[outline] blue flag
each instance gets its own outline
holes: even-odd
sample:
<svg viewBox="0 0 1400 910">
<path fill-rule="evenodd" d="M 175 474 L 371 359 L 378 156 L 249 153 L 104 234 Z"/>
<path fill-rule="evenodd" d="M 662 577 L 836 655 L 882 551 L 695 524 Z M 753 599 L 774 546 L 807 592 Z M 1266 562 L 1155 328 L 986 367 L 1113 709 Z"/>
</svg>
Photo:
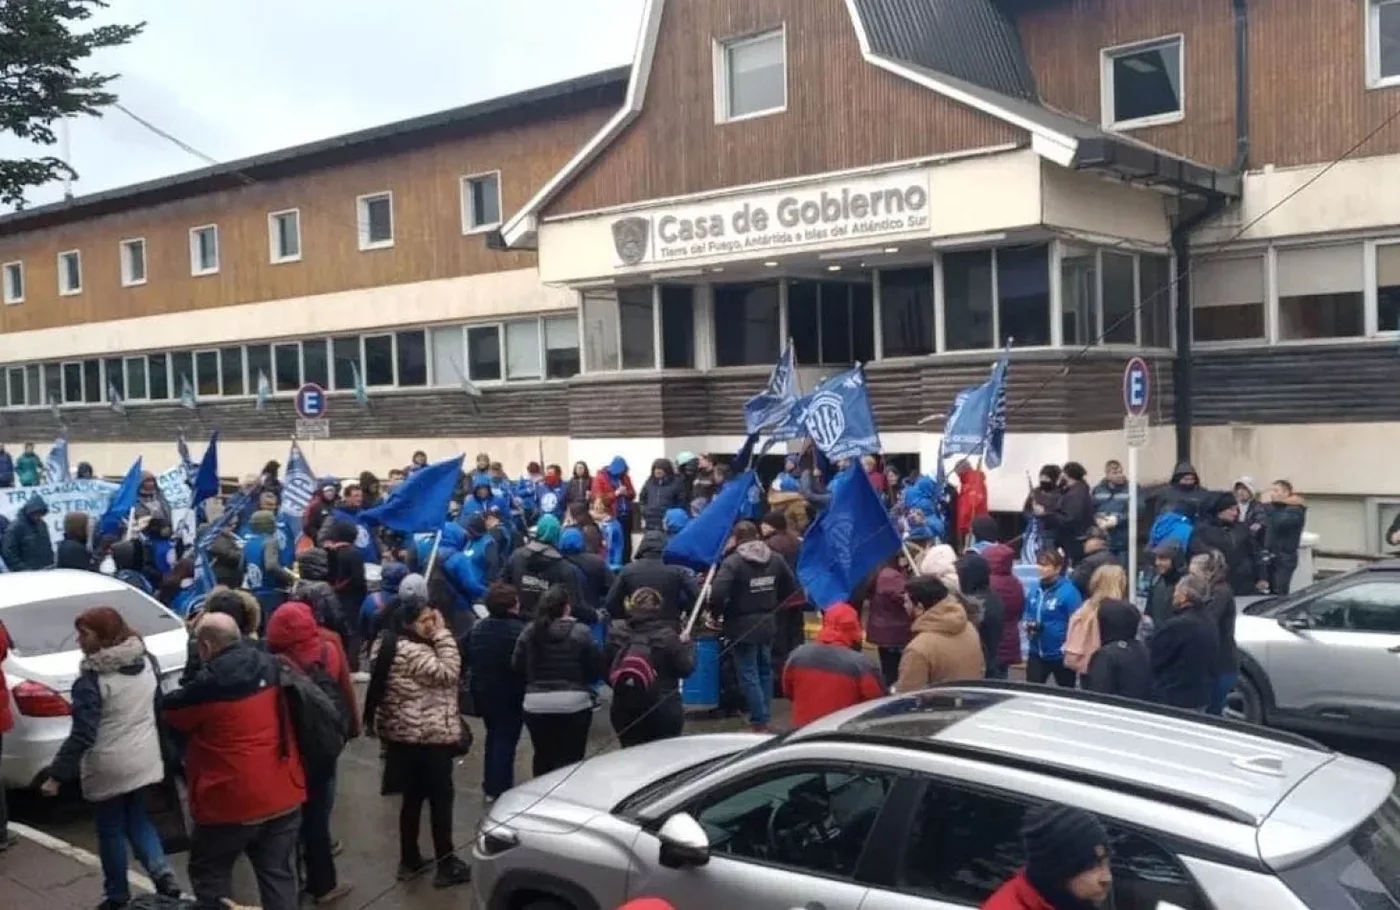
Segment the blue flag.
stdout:
<svg viewBox="0 0 1400 910">
<path fill-rule="evenodd" d="M 747 400 L 745 406 L 746 433 L 753 435 L 773 434 L 787 440 L 801 435 L 800 430 L 794 435 L 785 435 L 796 428 L 789 419 L 789 414 L 798 399 L 795 370 L 796 366 L 793 346 L 790 340 L 770 374 L 765 390 Z"/>
<path fill-rule="evenodd" d="M 1030 565 L 1035 565 L 1038 557 L 1043 548 L 1043 544 L 1040 523 L 1037 517 L 1032 516 L 1027 518 L 1022 537 L 1022 543 L 1021 562 Z"/>
<path fill-rule="evenodd" d="M 213 431 L 205 452 L 201 460 L 195 468 L 192 485 L 193 493 L 193 501 L 196 505 L 211 497 L 218 495 L 220 488 L 218 473 L 218 431 Z"/>
<path fill-rule="evenodd" d="M 186 613 L 198 611 L 205 597 L 216 586 L 208 551 L 221 532 L 238 528 L 252 512 L 256 502 L 256 491 L 237 493 L 227 501 L 223 512 L 197 535 L 194 546 L 194 561 L 193 589 L 186 603 Z"/>
<path fill-rule="evenodd" d="M 380 525 L 405 534 L 435 531 L 441 527 L 446 518 L 450 501 L 460 478 L 464 455 L 432 464 L 416 472 L 400 485 L 383 504 L 367 510 L 360 515 L 360 520 L 369 526 Z"/>
<path fill-rule="evenodd" d="M 303 518 L 312 498 L 316 493 L 318 485 L 316 478 L 299 446 L 293 440 L 284 473 L 281 506 L 281 513 L 298 529 L 302 527 Z"/>
<path fill-rule="evenodd" d="M 129 469 L 121 484 L 110 500 L 107 508 L 99 522 L 98 529 L 99 535 L 115 534 L 120 531 L 121 526 L 137 503 L 142 479 L 142 460 L 139 456 Z"/>
<path fill-rule="evenodd" d="M 697 571 L 705 571 L 719 560 L 735 523 L 748 506 L 750 490 L 758 485 L 755 472 L 747 471 L 726 483 L 708 506 L 667 543 L 663 556 L 666 563 L 684 565 Z"/>
<path fill-rule="evenodd" d="M 838 602 L 846 602 L 860 582 L 901 547 L 899 534 L 861 465 L 853 464 L 833 483 L 834 491 L 830 504 L 808 529 L 804 537 L 796 571 L 797 578 L 811 600 L 823 610 Z"/>
<path fill-rule="evenodd" d="M 71 480 L 70 466 L 66 434 L 60 434 L 53 443 L 50 449 L 46 460 L 45 467 L 48 483 L 62 483 Z"/>
<path fill-rule="evenodd" d="M 880 451 L 879 434 L 869 400 L 867 386 L 862 368 L 858 366 L 850 370 L 825 379 L 804 401 L 800 409 L 800 421 L 803 431 L 828 458 L 834 461 Z"/>
<path fill-rule="evenodd" d="M 979 385 L 964 389 L 957 394 L 946 419 L 940 449 L 943 456 L 962 455 L 971 456 L 983 451 L 985 467 L 995 468 L 1001 465 L 1006 423 L 1006 402 L 1005 383 L 1008 361 L 1004 355 L 994 367 L 990 379 Z"/>
</svg>

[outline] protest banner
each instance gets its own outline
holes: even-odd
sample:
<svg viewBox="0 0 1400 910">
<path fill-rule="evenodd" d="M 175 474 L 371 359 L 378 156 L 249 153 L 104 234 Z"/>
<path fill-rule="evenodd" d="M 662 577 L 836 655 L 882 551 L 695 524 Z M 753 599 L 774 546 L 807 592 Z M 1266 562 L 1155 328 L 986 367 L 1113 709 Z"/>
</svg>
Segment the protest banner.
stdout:
<svg viewBox="0 0 1400 910">
<path fill-rule="evenodd" d="M 0 489 L 0 515 L 11 521 L 15 520 L 26 502 L 35 495 L 40 496 L 48 506 L 47 522 L 52 540 L 56 547 L 63 538 L 63 519 L 69 512 L 83 512 L 96 521 L 103 515 L 118 485 L 107 481 L 91 479 L 44 484 L 30 487 Z"/>
</svg>

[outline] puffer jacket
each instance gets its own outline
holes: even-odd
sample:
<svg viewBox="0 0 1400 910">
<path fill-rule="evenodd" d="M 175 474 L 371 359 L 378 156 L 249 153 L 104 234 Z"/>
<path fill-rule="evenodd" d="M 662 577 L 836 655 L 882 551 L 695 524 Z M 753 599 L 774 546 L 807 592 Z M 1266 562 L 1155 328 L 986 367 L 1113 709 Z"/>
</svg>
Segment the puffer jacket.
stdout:
<svg viewBox="0 0 1400 910">
<path fill-rule="evenodd" d="M 42 497 L 35 493 L 26 502 L 20 512 L 5 530 L 0 540 L 0 555 L 9 571 L 36 571 L 51 568 L 54 564 L 54 550 L 45 515 L 49 509 Z"/>
<path fill-rule="evenodd" d="M 638 494 L 638 509 L 641 515 L 644 530 L 665 531 L 664 522 L 666 512 L 672 509 L 683 509 L 686 504 L 686 485 L 684 479 L 677 475 L 671 462 L 666 459 L 657 459 L 652 466 L 653 472 L 659 468 L 665 473 L 660 481 L 653 476 L 647 478 Z"/>
<path fill-rule="evenodd" d="M 566 616 L 552 622 L 542 629 L 539 623 L 528 624 L 517 640 L 512 659 L 512 668 L 525 678 L 527 698 L 531 693 L 577 691 L 586 692 L 604 676 L 605 668 L 600 650 L 589 627 L 572 616 Z"/>
<path fill-rule="evenodd" d="M 397 639 L 382 699 L 372 712 L 367 710 L 366 722 L 373 718 L 374 730 L 380 739 L 397 743 L 448 745 L 458 743 L 460 734 L 458 687 L 461 670 L 461 657 L 450 628 L 441 628 L 427 641 L 406 635 Z M 384 639 L 376 640 L 372 649 L 371 662 L 376 661 Z"/>
<path fill-rule="evenodd" d="M 503 579 L 518 589 L 522 617 L 528 620 L 533 617 L 540 597 L 554 584 L 563 584 L 569 592 L 569 601 L 574 613 L 582 621 L 590 624 L 596 621 L 596 614 L 584 594 L 582 573 L 560 553 L 556 547 L 540 541 L 532 541 L 512 552 L 503 572 Z"/>
<path fill-rule="evenodd" d="M 611 668 L 635 646 L 646 645 L 649 649 L 649 659 L 656 672 L 654 688 L 658 701 L 677 692 L 681 681 L 691 675 L 695 667 L 695 649 L 692 643 L 682 642 L 674 626 L 662 616 L 660 609 L 634 609 L 624 620 L 612 622 L 603 653 L 603 666 Z"/>
<path fill-rule="evenodd" d="M 698 595 L 699 588 L 693 573 L 683 567 L 664 563 L 662 558 L 666 540 L 664 534 L 657 532 L 644 533 L 633 560 L 618 573 L 602 605 L 615 620 L 625 615 L 628 602 L 637 591 L 646 588 L 654 589 L 661 598 L 661 611 L 664 618 L 678 626 L 682 612 L 690 607 Z"/>
<path fill-rule="evenodd" d="M 906 647 L 901 658 L 895 691 L 903 693 L 919 690 L 939 682 L 964 679 L 981 679 L 985 673 L 983 650 L 976 626 L 970 622 L 965 609 L 958 600 L 950 596 L 917 616 L 912 623 L 914 637 Z"/>
<path fill-rule="evenodd" d="M 723 561 L 714 576 L 711 602 L 716 613 L 723 617 L 724 634 L 733 642 L 741 641 L 752 644 L 772 644 L 774 636 L 774 611 L 796 591 L 796 582 L 791 570 L 783 558 L 762 541 L 750 541 L 740 544 Z"/>
<path fill-rule="evenodd" d="M 1003 606 L 1002 630 L 997 650 L 997 659 L 1002 666 L 1014 666 L 1021 662 L 1021 656 L 1019 624 L 1025 609 L 1025 589 L 1012 571 L 1015 554 L 1011 548 L 1002 543 L 982 549 L 982 556 L 987 562 L 991 573 L 990 588 L 1001 599 Z"/>
</svg>

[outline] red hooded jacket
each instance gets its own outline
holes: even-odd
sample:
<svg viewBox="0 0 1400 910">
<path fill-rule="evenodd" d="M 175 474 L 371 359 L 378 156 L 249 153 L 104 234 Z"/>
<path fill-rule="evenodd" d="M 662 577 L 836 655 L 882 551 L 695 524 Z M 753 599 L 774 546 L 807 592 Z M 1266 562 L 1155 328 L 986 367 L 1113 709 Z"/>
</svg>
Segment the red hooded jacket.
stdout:
<svg viewBox="0 0 1400 910">
<path fill-rule="evenodd" d="M 2 669 L 0 669 L 0 734 L 7 732 L 14 727 L 14 718 L 8 686 Z M 5 660 L 8 654 L 10 643 L 7 631 L 2 623 L 0 623 L 0 665 Z"/>
<path fill-rule="evenodd" d="M 283 656 L 304 672 L 316 664 L 321 664 L 330 676 L 337 681 L 350 715 L 350 737 L 358 737 L 362 731 L 355 692 L 348 668 L 348 664 L 339 635 L 317 625 L 311 606 L 300 602 L 289 602 L 277 607 L 268 623 L 266 641 L 272 654 Z"/>
<path fill-rule="evenodd" d="M 823 625 L 815 641 L 801 645 L 791 653 L 783 670 L 783 691 L 789 693 L 792 700 L 791 720 L 795 728 L 834 712 L 887 694 L 878 669 L 860 651 L 854 650 L 864 639 L 859 616 L 849 604 L 837 603 L 823 613 Z"/>
<path fill-rule="evenodd" d="M 1011 571 L 1016 553 L 1006 544 L 997 544 L 981 550 L 981 554 L 988 564 L 990 571 L 990 588 L 1002 601 L 1005 608 L 1003 616 L 1002 632 L 997 654 L 998 661 L 1004 666 L 1013 666 L 1022 663 L 1019 624 L 1025 608 L 1025 589 Z"/>
<path fill-rule="evenodd" d="M 956 503 L 956 521 L 957 539 L 962 540 L 970 533 L 972 520 L 978 516 L 988 514 L 988 495 L 985 472 L 973 469 L 968 466 L 957 472 L 960 485 Z"/>
</svg>

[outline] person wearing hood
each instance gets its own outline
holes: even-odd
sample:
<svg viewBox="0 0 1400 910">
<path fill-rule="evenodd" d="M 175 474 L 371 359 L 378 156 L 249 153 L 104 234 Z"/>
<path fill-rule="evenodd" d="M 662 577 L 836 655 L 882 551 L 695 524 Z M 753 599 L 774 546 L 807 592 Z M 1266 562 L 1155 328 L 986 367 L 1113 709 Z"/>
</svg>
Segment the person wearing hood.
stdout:
<svg viewBox="0 0 1400 910">
<path fill-rule="evenodd" d="M 379 635 L 389 608 L 398 595 L 401 583 L 409 574 L 408 566 L 401 562 L 388 562 L 382 567 L 378 590 L 368 595 L 363 602 L 360 613 L 361 638 L 366 641 L 374 641 Z"/>
<path fill-rule="evenodd" d="M 1265 505 L 1253 478 L 1248 476 L 1242 476 L 1234 482 L 1232 492 L 1239 506 L 1239 522 L 1246 526 L 1259 544 L 1263 544 L 1265 513 Z"/>
<path fill-rule="evenodd" d="M 114 578 L 147 594 L 153 594 L 154 589 L 143 570 L 145 562 L 143 550 L 138 540 L 134 538 L 119 541 L 112 546 L 110 554 L 114 568 Z"/>
<path fill-rule="evenodd" d="M 1042 527 L 1046 527 L 1046 517 L 1055 511 L 1058 506 L 1061 489 L 1060 483 L 1062 472 L 1059 466 L 1052 464 L 1046 464 L 1041 469 L 1038 476 L 1037 486 L 1030 491 L 1023 506 L 1023 515 L 1028 518 L 1034 517 L 1041 521 Z"/>
<path fill-rule="evenodd" d="M 464 527 L 451 522 L 444 524 L 442 541 L 439 559 L 444 578 L 452 590 L 455 602 L 455 609 L 449 618 L 456 630 L 462 630 L 465 614 L 472 614 L 474 606 L 484 597 L 490 584 L 499 572 L 499 549 L 496 538 L 489 532 L 487 519 L 479 514 L 468 519 Z"/>
<path fill-rule="evenodd" d="M 1106 461 L 1104 477 L 1091 491 L 1094 513 L 1094 524 L 1106 534 L 1109 549 L 1120 564 L 1127 564 L 1128 538 L 1129 487 L 1121 462 L 1116 459 Z"/>
<path fill-rule="evenodd" d="M 538 777 L 584 759 L 594 703 L 592 686 L 604 677 L 605 670 L 602 655 L 588 623 L 574 617 L 569 587 L 553 583 L 535 599 L 533 618 L 517 640 L 512 658 L 512 668 L 525 679 L 524 718 L 533 746 L 533 774 Z"/>
<path fill-rule="evenodd" d="M 1159 515 L 1173 511 L 1181 511 L 1185 514 L 1194 515 L 1202 513 L 1204 502 L 1212 495 L 1202 487 L 1197 471 L 1190 462 L 1182 461 L 1175 465 L 1167 484 L 1149 490 L 1145 497 L 1156 504 L 1155 514 Z M 1190 508 L 1184 511 L 1176 507 L 1183 502 L 1190 504 Z"/>
<path fill-rule="evenodd" d="M 1080 679 L 1081 687 L 1087 690 L 1141 700 L 1150 700 L 1152 696 L 1152 675 L 1151 660 L 1147 647 L 1139 638 L 1141 614 L 1135 606 L 1123 600 L 1110 598 L 1102 601 L 1098 607 L 1098 626 L 1100 645 L 1088 662 L 1087 672 Z"/>
<path fill-rule="evenodd" d="M 370 509 L 382 503 L 383 499 L 380 481 L 372 471 L 362 471 L 359 477 L 359 485 L 361 492 L 363 509 Z"/>
<path fill-rule="evenodd" d="M 78 644 L 84 655 L 71 693 L 72 721 L 70 732 L 58 750 L 41 790 L 47 796 L 57 795 L 60 784 L 81 784 L 83 798 L 94 805 L 105 901 L 98 910 L 115 910 L 128 904 L 131 896 L 127 873 L 127 843 L 162 895 L 177 899 L 181 893 L 157 832 L 146 810 L 145 788 L 163 781 L 165 774 L 157 722 L 160 700 L 157 670 L 141 638 L 112 607 L 97 607 L 82 612 L 74 622 Z"/>
<path fill-rule="evenodd" d="M 568 487 L 563 478 L 561 466 L 550 463 L 537 486 L 536 495 L 538 508 L 541 515 L 550 514 L 562 521 L 566 513 L 568 502 Z"/>
<path fill-rule="evenodd" d="M 1259 559 L 1257 539 L 1241 521 L 1239 504 L 1234 494 L 1226 492 L 1215 495 L 1198 521 L 1191 540 L 1190 551 L 1193 555 L 1215 550 L 1223 556 L 1226 567 L 1225 580 L 1235 595 L 1246 596 L 1258 593 L 1264 585 L 1263 568 Z"/>
<path fill-rule="evenodd" d="M 978 634 L 982 644 L 986 677 L 996 679 L 1006 678 L 1008 668 L 1000 664 L 998 655 L 1003 633 L 1006 608 L 998 593 L 992 589 L 990 565 L 984 556 L 974 551 L 967 551 L 955 564 L 963 597 L 972 603 L 978 616 L 976 620 Z"/>
<path fill-rule="evenodd" d="M 774 682 L 772 651 L 775 629 L 774 612 L 798 589 L 792 571 L 784 559 L 761 540 L 758 528 L 752 522 L 742 521 L 735 525 L 730 538 L 734 547 L 718 566 L 712 582 L 711 611 L 720 618 L 724 636 L 730 641 L 751 725 L 757 731 L 768 730 Z"/>
<path fill-rule="evenodd" d="M 653 462 L 651 474 L 644 483 L 638 495 L 637 503 L 643 530 L 664 530 L 664 515 L 671 509 L 683 509 L 687 500 L 684 482 L 676 473 L 672 463 L 666 459 L 658 459 Z"/>
<path fill-rule="evenodd" d="M 636 494 L 629 472 L 628 462 L 621 456 L 615 456 L 605 469 L 594 475 L 591 492 L 594 502 L 601 500 L 608 503 L 611 515 L 621 527 L 623 544 L 622 563 L 630 561 L 633 546 L 632 533 L 634 529 L 633 514 L 635 508 Z"/>
<path fill-rule="evenodd" d="M 330 565 L 329 556 L 325 550 L 313 547 L 298 554 L 297 561 L 298 579 L 289 595 L 289 599 L 309 604 L 319 625 L 341 636 L 342 648 L 349 637 L 348 630 L 349 617 L 344 613 L 341 600 L 330 583 Z"/>
<path fill-rule="evenodd" d="M 782 669 L 783 689 L 792 700 L 791 723 L 795 729 L 834 712 L 886 695 L 886 688 L 879 667 L 863 654 L 864 634 L 857 611 L 848 603 L 835 603 L 823 612 L 821 628 L 815 640 L 801 645 L 791 652 Z"/>
<path fill-rule="evenodd" d="M 1081 545 L 1083 554 L 1071 571 L 1070 578 L 1083 597 L 1089 597 L 1091 579 L 1099 568 L 1109 565 L 1120 565 L 1111 547 L 1107 532 L 1093 524 L 1086 532 Z"/>
<path fill-rule="evenodd" d="M 979 679 L 985 676 L 985 662 L 981 640 L 963 605 L 952 591 L 937 576 L 921 575 L 910 580 L 906 588 L 906 606 L 910 613 L 913 636 L 902 654 L 894 691 L 901 693 L 917 691 L 937 683 L 965 679 Z"/>
<path fill-rule="evenodd" d="M 1263 548 L 1268 557 L 1265 578 L 1271 593 L 1280 596 L 1290 593 L 1292 579 L 1298 564 L 1298 552 L 1306 520 L 1307 507 L 1303 498 L 1295 492 L 1290 481 L 1281 479 L 1274 482 L 1267 494 L 1261 509 L 1264 523 Z M 1396 534 L 1392 533 L 1387 536 L 1394 538 Z"/>
<path fill-rule="evenodd" d="M 634 593 L 628 602 L 626 616 L 612 623 L 603 650 L 603 665 L 608 668 L 608 680 L 613 692 L 610 721 L 621 745 L 626 747 L 682 735 L 684 726 L 684 710 L 680 694 L 681 682 L 695 670 L 695 649 L 693 643 L 681 639 L 675 627 L 662 613 L 662 598 L 655 589 L 644 588 Z"/>
<path fill-rule="evenodd" d="M 562 529 L 557 519 L 545 515 L 536 525 L 535 538 L 514 551 L 508 559 L 501 578 L 517 589 L 520 596 L 522 617 L 528 620 L 534 618 L 539 601 L 550 587 L 560 584 L 567 593 L 572 615 L 585 624 L 590 626 L 597 621 L 596 613 L 589 605 L 583 594 L 581 573 L 558 550 Z"/>
<path fill-rule="evenodd" d="M 319 538 L 322 527 L 327 519 L 338 506 L 340 488 L 338 482 L 332 478 L 322 478 L 318 483 L 317 493 L 310 500 L 303 516 L 303 533 L 314 544 Z"/>
<path fill-rule="evenodd" d="M 790 454 L 785 457 L 783 469 L 774 479 L 769 487 L 772 492 L 789 493 L 797 493 L 801 491 L 801 466 L 800 456 L 796 454 Z"/>
<path fill-rule="evenodd" d="M 1072 582 L 1063 575 L 1064 558 L 1057 550 L 1041 551 L 1037 558 L 1039 582 L 1030 592 L 1025 613 L 1025 627 L 1029 645 L 1026 675 L 1027 682 L 1044 683 L 1053 676 L 1057 685 L 1063 688 L 1074 688 L 1076 679 L 1075 671 L 1064 665 L 1064 648 L 1072 615 L 1082 606 L 1082 596 Z"/>
<path fill-rule="evenodd" d="M 271 511 L 257 510 L 250 517 L 246 532 L 242 535 L 245 571 L 243 586 L 258 599 L 265 623 L 285 599 L 285 592 L 295 584 L 296 578 L 281 562 L 281 552 L 277 535 L 276 516 Z"/>
<path fill-rule="evenodd" d="M 90 480 L 95 478 L 95 472 L 91 463 L 84 461 L 78 463 L 75 476 L 77 480 Z M 0 447 L 0 452 L 2 452 L 2 447 Z"/>
<path fill-rule="evenodd" d="M 1149 633 L 1168 621 L 1174 612 L 1173 605 L 1175 586 L 1185 571 L 1185 558 L 1182 550 L 1175 541 L 1166 541 L 1152 550 L 1154 578 L 1149 590 L 1145 614 Z"/>
<path fill-rule="evenodd" d="M 566 560 L 577 569 L 581 577 L 581 593 L 588 607 L 596 613 L 602 608 L 615 581 L 614 573 L 604 560 L 596 554 L 587 551 L 585 536 L 579 528 L 569 528 L 562 531 L 559 540 L 559 550 Z"/>
<path fill-rule="evenodd" d="M 489 482 L 474 482 L 471 492 L 471 496 L 463 503 L 459 520 L 464 522 L 473 515 L 485 515 L 491 506 L 499 504 L 494 491 Z"/>
<path fill-rule="evenodd" d="M 602 606 L 613 620 L 625 617 L 627 605 L 636 593 L 644 589 L 652 589 L 660 596 L 658 609 L 662 618 L 679 631 L 682 613 L 690 608 L 698 596 L 699 588 L 694 574 L 682 566 L 666 564 L 662 559 L 667 540 L 663 533 L 653 531 L 644 534 L 638 546 L 635 559 L 618 572 Z"/>
<path fill-rule="evenodd" d="M 489 616 L 474 624 L 462 649 L 462 653 L 471 696 L 485 726 L 486 736 L 483 759 L 483 797 L 489 803 L 514 786 L 514 773 L 516 753 L 524 723 L 523 704 L 525 689 L 524 676 L 512 667 L 515 646 L 527 626 L 521 618 L 518 592 L 510 585 L 499 581 L 492 584 L 483 599 Z"/>
<path fill-rule="evenodd" d="M 997 545 L 1000 539 L 1000 531 L 995 519 L 990 514 L 983 514 L 973 518 L 971 522 L 971 541 L 969 549 L 981 553 L 990 548 Z"/>
<path fill-rule="evenodd" d="M 1027 864 L 982 904 L 982 910 L 1092 910 L 1110 905 L 1113 884 L 1108 833 L 1095 816 L 1079 808 L 1045 803 L 1026 812 L 1021 831 Z"/>
<path fill-rule="evenodd" d="M 85 512 L 70 512 L 63 517 L 64 538 L 58 545 L 56 556 L 56 568 L 85 570 L 94 570 L 92 554 L 88 544 L 89 538 L 90 517 Z"/>
<path fill-rule="evenodd" d="M 1204 578 L 1188 573 L 1181 578 L 1174 589 L 1172 617 L 1156 629 L 1147 643 L 1150 657 L 1155 700 L 1165 705 L 1202 712 L 1209 707 L 1215 688 L 1219 646 L 1219 635 L 1214 617 L 1210 616 L 1211 586 Z"/>
<path fill-rule="evenodd" d="M 667 511 L 663 520 L 663 529 L 668 539 L 676 536 L 691 522 L 691 516 L 686 508 L 672 508 Z"/>
<path fill-rule="evenodd" d="M 36 453 L 33 442 L 25 442 L 22 455 L 15 461 L 15 473 L 20 485 L 24 487 L 36 486 L 41 482 L 45 471 L 43 462 Z"/>
<path fill-rule="evenodd" d="M 3 444 L 0 444 L 0 488 L 13 488 L 15 480 L 15 471 L 14 460 Z"/>
<path fill-rule="evenodd" d="M 1013 572 L 1013 566 L 1016 555 L 1012 548 L 1004 544 L 997 544 L 983 550 L 981 554 L 987 563 L 990 575 L 989 586 L 1003 604 L 1002 626 L 994 664 L 989 664 L 989 677 L 994 673 L 1001 674 L 992 678 L 1006 678 L 1010 667 L 1022 663 L 1020 626 L 1025 607 L 1025 588 Z"/>
<path fill-rule="evenodd" d="M 172 519 L 172 510 L 164 494 L 160 489 L 156 476 L 151 471 L 143 471 L 138 490 L 136 510 L 138 517 L 162 518 L 169 523 Z"/>
<path fill-rule="evenodd" d="M 28 498 L 18 514 L 0 537 L 0 556 L 9 572 L 36 571 L 52 568 L 55 560 L 54 549 L 47 522 L 48 508 L 46 501 L 36 492 Z"/>
<path fill-rule="evenodd" d="M 609 497 L 603 497 L 593 501 L 589 514 L 599 537 L 600 548 L 598 552 L 614 573 L 621 571 L 627 563 L 625 559 L 627 534 L 622 525 L 611 513 L 611 501 Z"/>
</svg>

